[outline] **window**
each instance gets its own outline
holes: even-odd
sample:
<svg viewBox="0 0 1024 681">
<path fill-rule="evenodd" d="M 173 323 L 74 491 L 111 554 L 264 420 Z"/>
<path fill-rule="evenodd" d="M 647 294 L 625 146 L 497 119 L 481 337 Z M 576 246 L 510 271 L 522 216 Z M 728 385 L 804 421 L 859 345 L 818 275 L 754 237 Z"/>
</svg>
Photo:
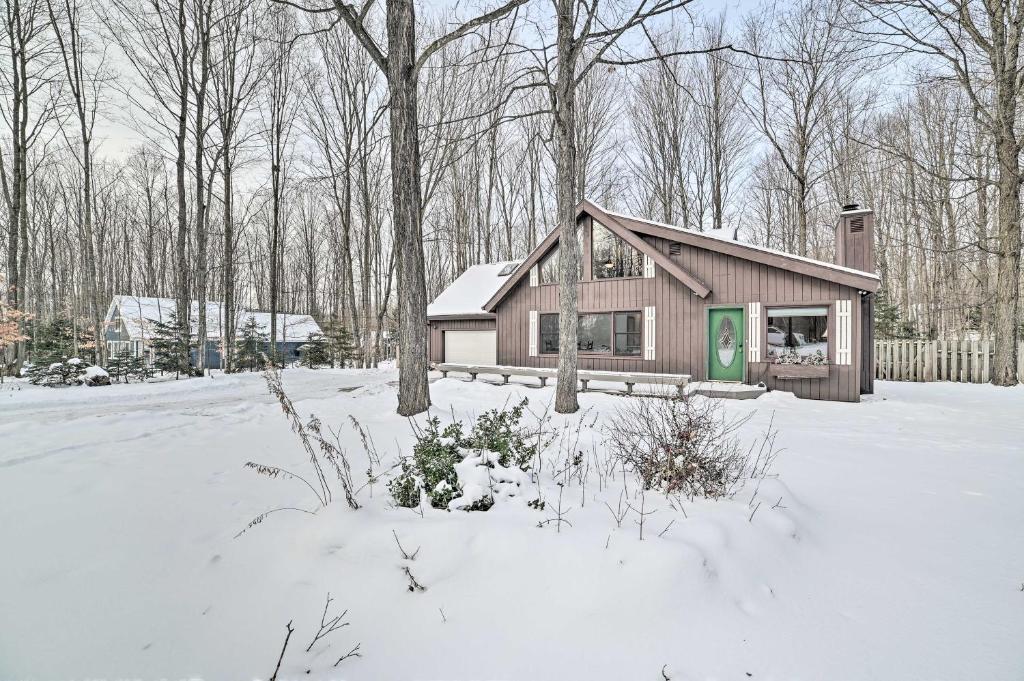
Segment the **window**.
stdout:
<svg viewBox="0 0 1024 681">
<path fill-rule="evenodd" d="M 558 352 L 559 344 L 558 314 L 541 314 L 539 322 L 540 332 L 540 354 L 554 354 Z"/>
<path fill-rule="evenodd" d="M 609 313 L 580 314 L 579 318 L 578 335 L 578 351 L 585 354 L 612 354 L 616 356 L 640 356 L 642 345 L 642 316 L 640 312 L 617 312 Z M 558 314 L 549 313 L 539 315 L 540 354 L 554 354 L 558 352 Z"/>
<path fill-rule="evenodd" d="M 521 263 L 517 261 L 506 264 L 498 274 L 498 276 L 503 277 L 511 275 L 516 269 L 519 265 Z"/>
<path fill-rule="evenodd" d="M 610 354 L 612 350 L 612 314 L 584 314 L 579 316 L 578 333 L 578 351 L 586 353 Z"/>
<path fill-rule="evenodd" d="M 559 258 L 560 248 L 556 245 L 549 253 L 540 260 L 539 265 L 539 284 L 557 284 L 559 277 Z M 578 272 L 578 276 L 582 281 L 582 260 Z M 581 242 L 580 250 L 582 258 L 583 250 L 582 243 Z M 580 238 L 582 239 L 582 233 Z"/>
<path fill-rule="evenodd" d="M 614 355 L 637 356 L 641 355 L 642 317 L 639 312 L 619 312 L 614 314 Z"/>
<path fill-rule="evenodd" d="M 767 310 L 767 334 L 768 356 L 774 359 L 786 354 L 794 353 L 800 357 L 809 357 L 820 351 L 824 357 L 828 358 L 828 311 L 826 307 L 795 307 L 793 308 L 771 308 Z"/>
<path fill-rule="evenodd" d="M 643 276 L 644 259 L 642 254 L 627 244 L 598 222 L 594 221 L 592 231 L 592 270 L 594 279 L 633 277 Z"/>
<path fill-rule="evenodd" d="M 559 259 L 559 250 L 556 246 L 540 261 L 539 268 L 539 284 L 554 284 L 558 282 Z"/>
</svg>

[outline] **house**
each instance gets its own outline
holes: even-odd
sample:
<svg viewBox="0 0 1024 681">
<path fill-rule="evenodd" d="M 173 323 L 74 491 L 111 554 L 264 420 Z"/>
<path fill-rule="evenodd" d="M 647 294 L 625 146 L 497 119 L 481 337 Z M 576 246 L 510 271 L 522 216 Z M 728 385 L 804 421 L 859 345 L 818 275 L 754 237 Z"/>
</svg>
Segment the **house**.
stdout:
<svg viewBox="0 0 1024 681">
<path fill-rule="evenodd" d="M 104 332 L 109 357 L 124 353 L 145 357 L 151 365 L 154 359 L 151 344 L 157 322 L 170 322 L 177 304 L 175 299 L 118 295 L 112 299 L 105 317 Z M 311 316 L 302 314 L 277 313 L 277 353 L 287 361 L 299 359 L 299 348 L 308 341 L 310 334 L 321 334 L 321 328 Z M 206 356 L 208 368 L 221 366 L 222 331 L 225 312 L 222 303 L 208 302 L 205 309 L 207 326 Z M 231 317 L 236 329 L 236 340 L 242 337 L 242 328 L 252 316 L 255 320 L 260 332 L 269 337 L 271 316 L 266 312 L 235 310 Z M 197 334 L 198 302 L 191 301 L 190 326 L 193 337 Z M 192 363 L 196 363 L 198 349 L 192 349 Z"/>
<path fill-rule="evenodd" d="M 874 213 L 846 205 L 837 222 L 835 263 L 825 262 L 617 213 L 585 200 L 578 207 L 577 215 L 583 258 L 578 291 L 578 367 L 582 369 L 691 375 L 693 379 L 764 384 L 805 398 L 856 401 L 873 387 L 873 297 L 881 282 L 874 272 Z M 428 307 L 429 361 L 556 368 L 558 347 L 558 229 L 554 230 L 521 262 L 471 266 Z"/>
</svg>

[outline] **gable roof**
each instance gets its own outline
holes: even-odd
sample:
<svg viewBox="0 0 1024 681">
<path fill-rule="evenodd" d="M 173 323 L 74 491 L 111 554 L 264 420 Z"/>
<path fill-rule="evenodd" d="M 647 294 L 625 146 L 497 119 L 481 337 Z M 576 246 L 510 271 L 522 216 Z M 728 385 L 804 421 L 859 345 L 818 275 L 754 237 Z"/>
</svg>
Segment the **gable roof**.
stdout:
<svg viewBox="0 0 1024 681">
<path fill-rule="evenodd" d="M 618 219 L 628 228 L 638 232 L 671 240 L 783 269 L 789 269 L 799 273 L 871 291 L 877 290 L 881 278 L 876 274 L 782 251 L 735 240 L 722 233 L 730 230 L 717 230 L 702 232 L 608 211 L 603 212 Z M 588 204 L 602 209 L 586 199 L 580 206 Z M 870 212 L 866 209 L 860 212 Z"/>
<path fill-rule="evenodd" d="M 116 310 L 119 314 L 126 331 L 132 340 L 144 340 L 154 335 L 154 321 L 167 322 L 176 310 L 177 301 L 172 298 L 142 297 L 127 295 L 115 295 L 108 309 L 105 321 L 112 321 Z M 277 342 L 307 342 L 310 333 L 322 333 L 320 326 L 310 315 L 300 314 L 277 313 Z M 221 335 L 221 320 L 223 316 L 223 304 L 211 301 L 206 303 L 207 339 L 218 339 Z M 251 316 L 255 319 L 261 333 L 269 334 L 271 314 L 267 312 L 236 310 L 235 315 L 236 330 L 241 328 Z M 190 326 L 192 333 L 196 332 L 198 324 L 198 301 L 192 301 L 190 308 Z"/>
<path fill-rule="evenodd" d="M 733 240 L 722 234 L 701 232 L 609 211 L 586 198 L 577 206 L 577 218 L 588 213 L 632 246 L 650 257 L 668 273 L 683 283 L 702 298 L 711 292 L 703 282 L 641 238 L 636 233 L 658 237 L 721 253 L 742 259 L 873 292 L 879 288 L 880 280 L 876 274 Z M 557 241 L 559 231 L 557 227 L 542 241 L 493 296 L 483 306 L 484 310 L 493 311 L 501 301 Z"/>
<path fill-rule="evenodd" d="M 445 289 L 427 308 L 427 317 L 435 319 L 449 317 L 458 317 L 463 318 L 477 316 L 489 318 L 495 316 L 483 309 L 482 304 L 489 300 L 514 271 L 518 271 L 519 260 L 475 265 L 470 267 Z"/>
</svg>

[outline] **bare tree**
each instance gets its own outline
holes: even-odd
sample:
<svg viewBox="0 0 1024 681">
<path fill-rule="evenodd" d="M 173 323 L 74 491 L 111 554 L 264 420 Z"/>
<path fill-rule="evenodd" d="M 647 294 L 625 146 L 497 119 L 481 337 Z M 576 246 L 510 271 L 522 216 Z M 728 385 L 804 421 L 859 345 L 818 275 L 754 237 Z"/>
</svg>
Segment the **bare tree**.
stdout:
<svg viewBox="0 0 1024 681">
<path fill-rule="evenodd" d="M 509 0 L 496 9 L 469 20 L 431 42 L 418 53 L 416 49 L 416 20 L 413 0 L 388 0 L 385 20 L 386 48 L 372 30 L 367 17 L 374 3 L 366 1 L 360 9 L 338 1 L 333 9 L 386 76 L 390 98 L 390 115 L 393 216 L 398 277 L 400 368 L 398 414 L 413 415 L 426 410 L 430 405 L 427 375 L 427 352 L 426 295 L 422 225 L 417 87 L 421 70 L 432 55 L 480 27 L 503 18 L 527 0 Z M 308 11 L 330 12 L 328 7 Z"/>
<path fill-rule="evenodd" d="M 5 4 L 3 43 L 9 58 L 10 70 L 0 71 L 4 93 L 3 106 L 0 111 L 10 132 L 10 158 L 0 152 L 0 176 L 7 213 L 6 267 L 7 277 L 5 294 L 13 315 L 27 310 L 27 285 L 29 277 L 29 205 L 28 198 L 30 170 L 29 158 L 35 144 L 45 133 L 45 128 L 55 114 L 55 104 L 49 91 L 56 69 L 44 4 L 41 0 L 13 0 Z M 15 370 L 19 369 L 25 358 L 25 345 L 20 341 L 15 344 L 14 360 Z"/>
<path fill-rule="evenodd" d="M 282 247 L 284 236 L 284 198 L 287 186 L 293 126 L 296 121 L 299 101 L 298 80 L 300 76 L 298 58 L 295 49 L 297 34 L 295 19 L 287 7 L 277 6 L 271 9 L 269 29 L 277 39 L 268 46 L 268 83 L 265 97 L 263 133 L 269 154 L 271 189 L 269 263 L 269 298 L 271 350 L 272 360 L 277 361 L 276 343 L 285 329 L 278 330 L 278 312 L 280 308 Z"/>
<path fill-rule="evenodd" d="M 109 10 L 104 10 L 103 19 L 141 81 L 145 91 L 145 98 L 138 97 L 127 87 L 125 93 L 131 103 L 148 117 L 150 125 L 146 131 L 155 137 L 167 135 L 173 143 L 176 190 L 176 227 L 173 246 L 176 308 L 176 318 L 180 327 L 181 347 L 187 348 L 191 346 L 190 319 L 191 306 L 190 285 L 191 268 L 187 253 L 189 214 L 187 175 L 191 77 L 197 48 L 193 37 L 193 27 L 189 21 L 190 11 L 189 0 L 179 0 L 166 4 L 153 0 L 111 0 Z M 187 363 L 187 357 L 180 357 L 181 364 Z"/>
<path fill-rule="evenodd" d="M 796 6 L 777 15 L 774 23 L 764 16 L 748 18 L 745 39 L 756 52 L 777 55 L 778 59 L 753 59 L 749 95 L 744 101 L 753 123 L 772 147 L 792 181 L 792 197 L 796 221 L 796 247 L 798 254 L 806 256 L 811 237 L 811 193 L 826 174 L 824 139 L 832 133 L 827 127 L 830 113 L 850 90 L 866 63 L 852 33 L 842 19 L 845 5 L 838 0 L 802 0 Z"/>
<path fill-rule="evenodd" d="M 222 13 L 213 42 L 218 55 L 212 74 L 217 127 L 219 134 L 218 153 L 221 165 L 223 243 L 222 247 L 223 313 L 222 331 L 224 343 L 223 369 L 230 372 L 234 369 L 236 326 L 236 259 L 235 172 L 240 153 L 248 141 L 244 128 L 247 115 L 254 105 L 265 67 L 260 46 L 265 9 L 257 3 L 251 3 L 246 0 L 223 0 Z"/>
<path fill-rule="evenodd" d="M 858 5 L 869 14 L 871 22 L 864 30 L 884 44 L 897 47 L 912 56 L 924 58 L 938 70 L 938 76 L 954 80 L 968 98 L 975 120 L 992 142 L 996 162 L 997 222 L 993 250 L 996 263 L 996 277 L 993 327 L 994 349 L 991 383 L 998 385 L 1015 385 L 1017 381 L 1017 346 L 1020 316 L 1021 224 L 1020 188 L 1023 180 L 1020 161 L 1024 140 L 1019 121 L 1019 104 L 1024 86 L 1024 54 L 1021 49 L 1024 36 L 1024 4 L 1020 0 L 986 3 L 968 2 L 964 0 L 858 0 Z"/>
</svg>

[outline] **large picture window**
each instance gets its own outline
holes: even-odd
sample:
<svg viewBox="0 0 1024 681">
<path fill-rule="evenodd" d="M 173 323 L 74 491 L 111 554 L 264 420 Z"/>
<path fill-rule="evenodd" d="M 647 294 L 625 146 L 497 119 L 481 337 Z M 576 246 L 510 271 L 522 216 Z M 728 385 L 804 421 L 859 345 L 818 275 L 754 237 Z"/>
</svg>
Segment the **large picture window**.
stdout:
<svg viewBox="0 0 1024 681">
<path fill-rule="evenodd" d="M 820 352 L 824 358 L 828 358 L 828 311 L 826 307 L 795 307 L 791 308 L 768 308 L 767 313 L 767 335 L 768 357 L 778 358 L 788 354 L 794 354 L 802 358 L 813 356 Z"/>
<path fill-rule="evenodd" d="M 578 352 L 586 354 L 608 354 L 618 356 L 640 356 L 642 346 L 642 316 L 639 311 L 584 314 L 579 315 L 578 338 Z M 539 318 L 540 354 L 554 354 L 558 352 L 558 314 L 541 314 Z"/>
<path fill-rule="evenodd" d="M 584 314 L 579 316 L 578 335 L 578 350 L 583 353 L 610 354 L 612 350 L 612 314 Z"/>
<path fill-rule="evenodd" d="M 592 228 L 592 270 L 594 279 L 601 279 L 643 276 L 643 255 L 622 240 L 601 224 L 594 220 Z"/>
</svg>

